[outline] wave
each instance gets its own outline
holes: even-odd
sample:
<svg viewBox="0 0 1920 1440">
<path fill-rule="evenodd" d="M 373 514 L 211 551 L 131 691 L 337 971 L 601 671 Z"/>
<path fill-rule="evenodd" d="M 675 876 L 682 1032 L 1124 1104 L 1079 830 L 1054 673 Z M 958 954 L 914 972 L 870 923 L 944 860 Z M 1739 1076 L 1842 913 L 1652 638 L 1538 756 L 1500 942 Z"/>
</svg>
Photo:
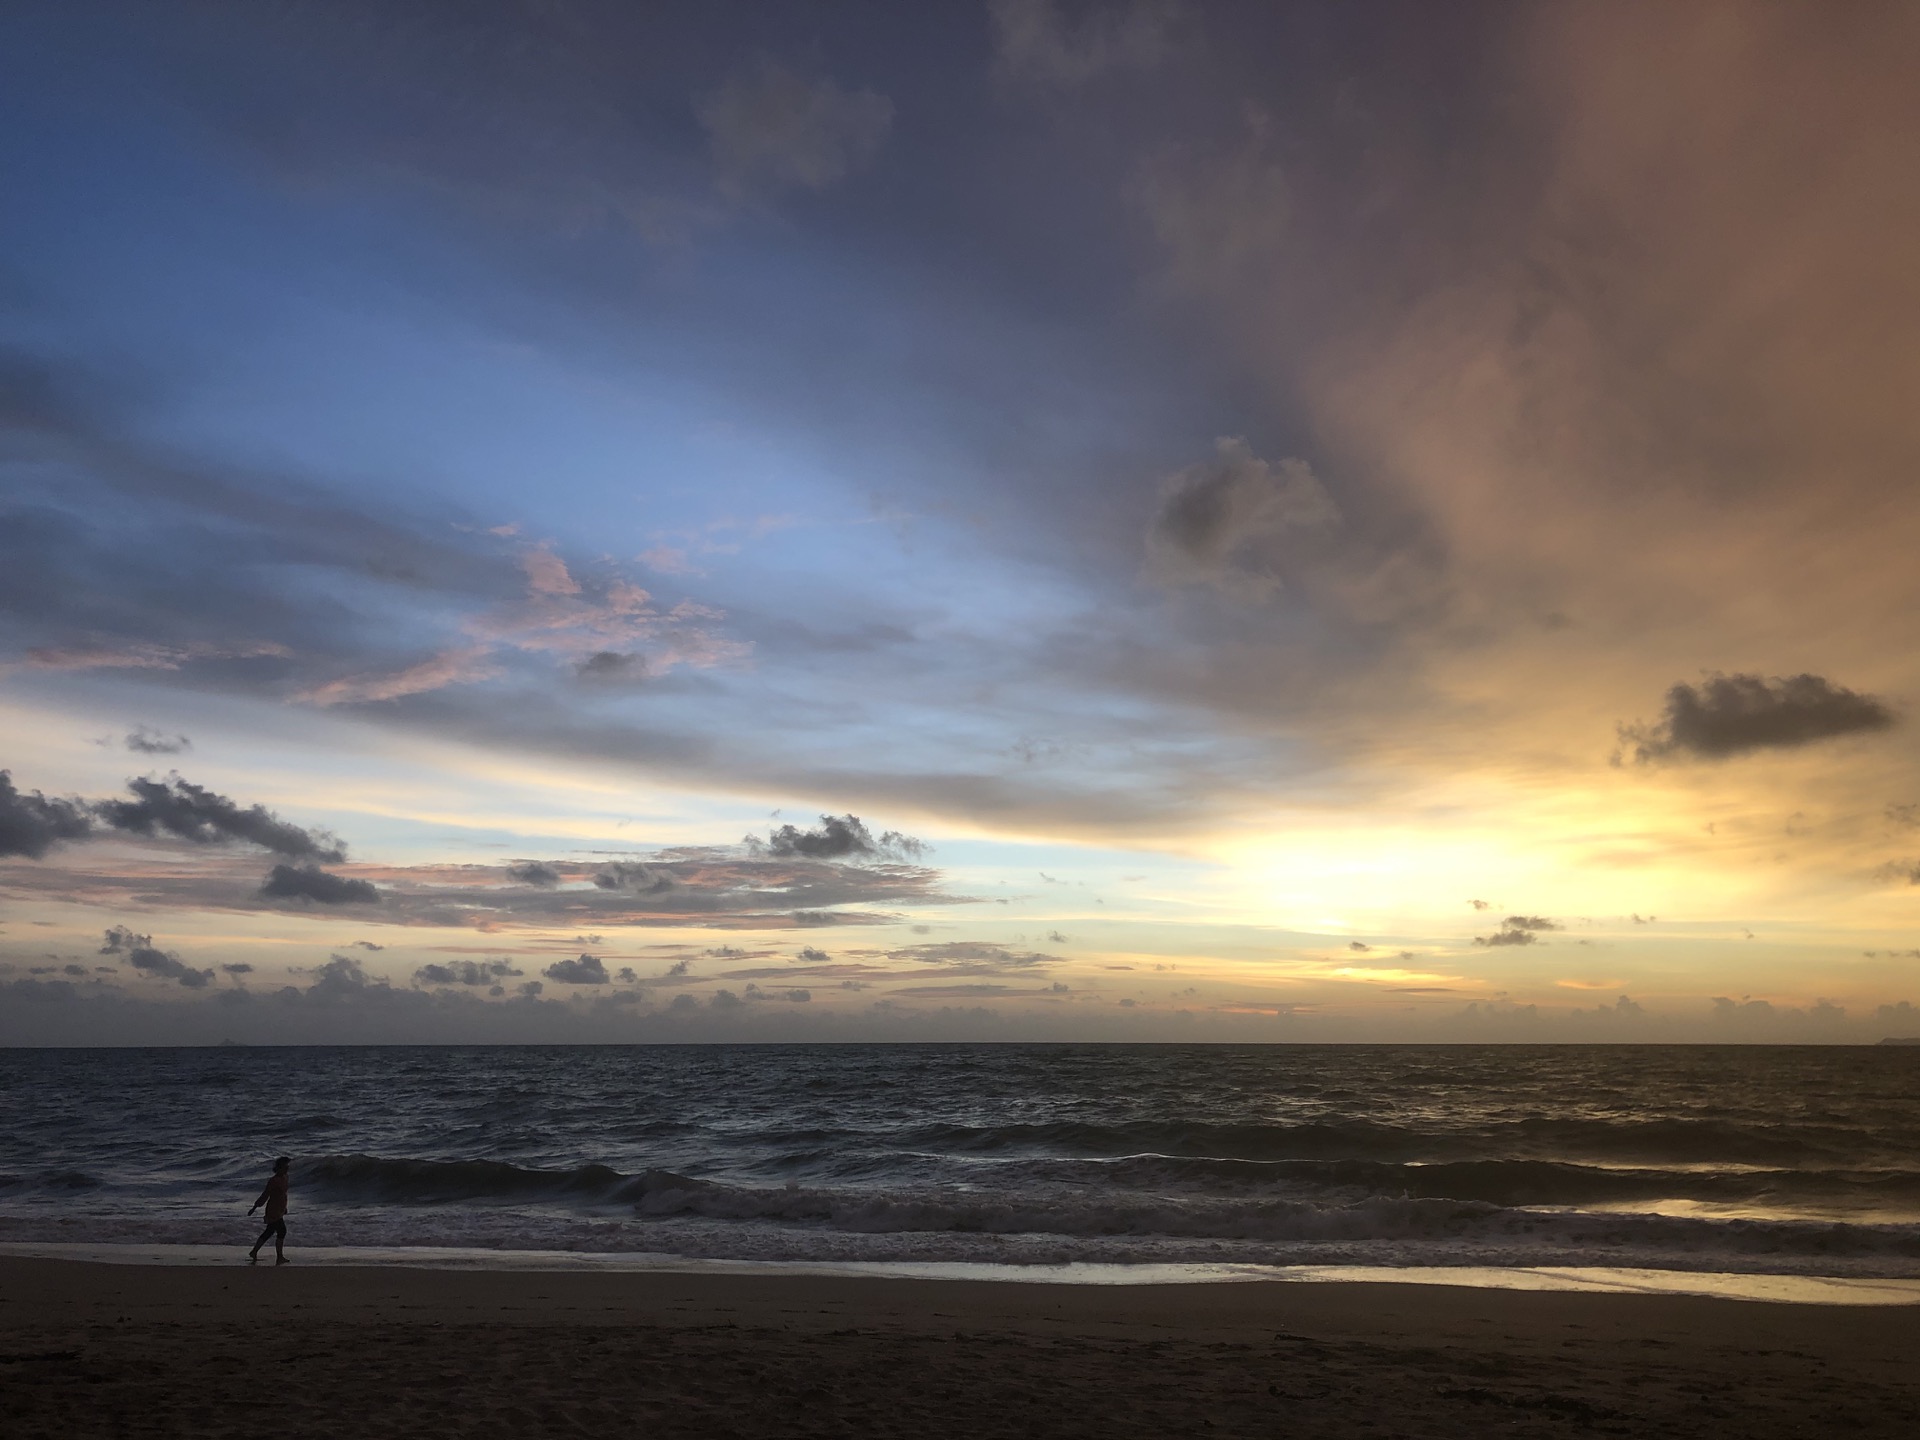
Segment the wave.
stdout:
<svg viewBox="0 0 1920 1440">
<path fill-rule="evenodd" d="M 1651 1164 L 1747 1164 L 1781 1168 L 1858 1165 L 1876 1158 L 1903 1157 L 1920 1164 L 1920 1132 L 1910 1128 L 1870 1130 L 1843 1123 L 1760 1124 L 1716 1119 L 1553 1117 L 1447 1128 L 1392 1125 L 1368 1121 L 1268 1123 L 1151 1120 L 1114 1123 L 1075 1121 L 1031 1122 L 981 1126 L 943 1125 L 911 1130 L 897 1137 L 899 1145 L 964 1153 L 1019 1151 L 1085 1156 L 1147 1154 L 1248 1160 L 1372 1160 L 1401 1163 L 1481 1159 L 1492 1153 L 1528 1159 Z"/>
<path fill-rule="evenodd" d="M 607 1166 L 592 1164 L 564 1170 L 541 1170 L 493 1160 L 434 1160 L 377 1157 L 357 1154 L 315 1156 L 296 1163 L 298 1186 L 326 1198 L 368 1203 L 428 1204 L 472 1201 L 611 1200 L 630 1179 Z"/>
<path fill-rule="evenodd" d="M 1504 1206 L 1575 1206 L 1678 1199 L 1723 1204 L 1771 1201 L 1920 1208 L 1920 1171 L 1786 1170 L 1745 1167 L 1728 1170 L 1595 1166 L 1543 1160 L 1473 1160 L 1426 1163 L 1394 1163 L 1366 1160 L 1310 1161 L 1257 1161 L 1204 1157 L 1137 1155 L 1105 1160 L 1058 1162 L 1050 1169 L 1063 1178 L 1135 1188 L 1174 1188 L 1212 1193 L 1241 1193 L 1278 1188 L 1485 1201 Z"/>
<path fill-rule="evenodd" d="M 13 1192 L 33 1190 L 57 1192 L 75 1192 L 99 1189 L 104 1184 L 100 1178 L 84 1172 L 68 1170 L 48 1172 L 33 1176 L 0 1174 L 0 1192 Z"/>
<path fill-rule="evenodd" d="M 560 1206 L 606 1217 L 618 1213 L 653 1229 L 691 1222 L 902 1237 L 945 1234 L 1076 1239 L 1141 1238 L 1304 1245 L 1394 1242 L 1450 1242 L 1605 1250 L 1619 1248 L 1813 1256 L 1880 1255 L 1920 1259 L 1920 1224 L 1862 1224 L 1786 1219 L 1758 1220 L 1534 1209 L 1464 1197 L 1372 1194 L 1355 1199 L 1134 1195 L 1112 1188 L 1043 1191 L 739 1185 L 657 1169 L 627 1176 L 601 1164 L 547 1171 L 495 1161 L 434 1161 L 350 1155 L 320 1157 L 299 1163 L 300 1189 L 357 1205 L 417 1207 L 482 1202 Z"/>
</svg>

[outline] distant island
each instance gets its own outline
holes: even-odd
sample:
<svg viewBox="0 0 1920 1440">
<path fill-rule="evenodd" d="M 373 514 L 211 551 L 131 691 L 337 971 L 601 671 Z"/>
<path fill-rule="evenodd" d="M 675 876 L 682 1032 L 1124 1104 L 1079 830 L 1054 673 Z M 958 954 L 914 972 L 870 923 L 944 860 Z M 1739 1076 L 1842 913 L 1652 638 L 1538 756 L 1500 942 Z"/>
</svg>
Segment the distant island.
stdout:
<svg viewBox="0 0 1920 1440">
<path fill-rule="evenodd" d="M 1906 1036 L 1904 1037 L 1885 1037 L 1877 1043 L 1884 1046 L 1920 1046 L 1920 1036 Z"/>
</svg>

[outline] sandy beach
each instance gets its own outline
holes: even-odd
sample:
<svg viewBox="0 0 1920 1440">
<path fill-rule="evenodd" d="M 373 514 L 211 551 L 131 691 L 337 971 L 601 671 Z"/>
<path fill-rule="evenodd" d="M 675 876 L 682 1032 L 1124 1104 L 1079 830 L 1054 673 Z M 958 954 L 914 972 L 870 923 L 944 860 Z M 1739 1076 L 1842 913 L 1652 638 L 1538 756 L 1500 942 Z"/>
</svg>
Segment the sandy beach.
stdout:
<svg viewBox="0 0 1920 1440">
<path fill-rule="evenodd" d="M 1062 1435 L 1549 1436 L 1599 1433 L 1672 1436 L 1906 1436 L 1920 1432 L 1920 1308 L 1787 1305 L 1694 1297 L 1541 1293 L 1391 1284 L 1236 1284 L 1106 1287 L 791 1275 L 442 1271 L 410 1268 L 174 1267 L 0 1257 L 0 1425 L 10 1437 L 315 1435 L 988 1436 Z"/>
</svg>

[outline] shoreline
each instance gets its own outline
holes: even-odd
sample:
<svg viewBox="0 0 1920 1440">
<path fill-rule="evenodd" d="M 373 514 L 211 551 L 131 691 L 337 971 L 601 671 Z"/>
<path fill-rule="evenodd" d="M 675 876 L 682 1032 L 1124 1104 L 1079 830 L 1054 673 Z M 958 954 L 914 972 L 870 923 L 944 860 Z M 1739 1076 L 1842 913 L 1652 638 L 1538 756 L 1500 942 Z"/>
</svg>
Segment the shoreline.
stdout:
<svg viewBox="0 0 1920 1440">
<path fill-rule="evenodd" d="M 1755 1303 L 1828 1306 L 1920 1307 L 1920 1279 L 1584 1266 L 1427 1266 L 1067 1263 L 1026 1265 L 959 1262 L 774 1261 L 714 1259 L 641 1252 L 536 1251 L 457 1247 L 313 1247 L 296 1247 L 290 1261 L 308 1268 L 485 1272 L 528 1275 L 581 1273 L 665 1276 L 778 1276 L 1106 1288 L 1266 1284 L 1423 1286 L 1450 1289 L 1621 1295 L 1689 1296 Z M 9 1259 L 41 1259 L 68 1263 L 193 1268 L 246 1268 L 243 1246 L 8 1241 L 0 1243 L 0 1265 Z"/>
<path fill-rule="evenodd" d="M 1507 1290 L 1389 1282 L 1097 1285 L 855 1275 L 446 1269 L 352 1265 L 210 1266 L 91 1262 L 0 1255 L 0 1420 L 10 1436 L 336 1434 L 345 1409 L 362 1436 L 575 1434 L 672 1436 L 1249 1434 L 1479 1436 L 1629 1434 L 1777 1437 L 1810 1433 L 1904 1436 L 1920 1428 L 1920 1307 L 1764 1303 L 1684 1295 Z"/>
</svg>

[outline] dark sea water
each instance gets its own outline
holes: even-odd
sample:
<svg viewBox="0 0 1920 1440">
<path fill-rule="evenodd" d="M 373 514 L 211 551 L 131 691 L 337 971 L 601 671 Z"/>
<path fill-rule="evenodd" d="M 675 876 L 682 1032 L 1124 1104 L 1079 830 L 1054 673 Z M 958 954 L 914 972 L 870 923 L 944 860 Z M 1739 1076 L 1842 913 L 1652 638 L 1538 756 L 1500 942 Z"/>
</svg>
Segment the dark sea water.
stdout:
<svg viewBox="0 0 1920 1440">
<path fill-rule="evenodd" d="M 506 1047 L 0 1051 L 0 1241 L 246 1245 L 256 1230 L 243 1216 L 278 1152 L 293 1155 L 292 1246 L 438 1246 L 798 1261 L 1456 1266 L 1608 1266 L 1846 1276 L 1920 1276 L 1920 1049 L 1815 1047 L 953 1046 Z"/>
</svg>

